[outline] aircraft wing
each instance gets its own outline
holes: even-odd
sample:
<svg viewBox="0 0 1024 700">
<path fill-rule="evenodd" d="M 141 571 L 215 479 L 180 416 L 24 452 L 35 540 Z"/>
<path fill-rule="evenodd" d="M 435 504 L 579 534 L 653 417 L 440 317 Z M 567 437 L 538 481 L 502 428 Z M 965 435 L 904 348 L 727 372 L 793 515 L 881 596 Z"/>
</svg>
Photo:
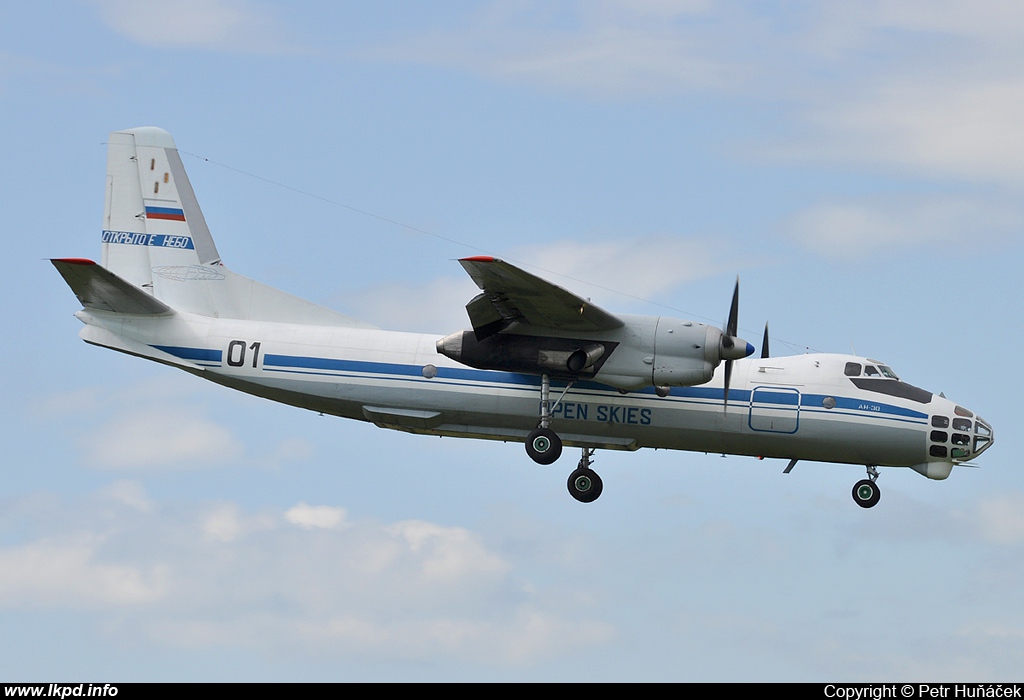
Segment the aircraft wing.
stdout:
<svg viewBox="0 0 1024 700">
<path fill-rule="evenodd" d="M 458 260 L 476 284 L 483 292 L 468 303 L 466 307 L 478 341 L 486 338 L 516 322 L 542 328 L 572 331 L 601 331 L 614 329 L 624 325 L 620 319 L 561 287 L 535 276 L 499 259 L 488 256 L 475 256 Z"/>
</svg>

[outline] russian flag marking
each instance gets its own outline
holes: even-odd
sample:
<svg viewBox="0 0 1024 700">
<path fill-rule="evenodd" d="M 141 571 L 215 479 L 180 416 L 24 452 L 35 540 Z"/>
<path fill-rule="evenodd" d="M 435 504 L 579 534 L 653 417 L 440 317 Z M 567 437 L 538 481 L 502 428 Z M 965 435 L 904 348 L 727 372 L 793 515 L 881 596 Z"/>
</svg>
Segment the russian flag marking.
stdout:
<svg viewBox="0 0 1024 700">
<path fill-rule="evenodd" d="M 177 208 L 159 207 L 145 206 L 146 218 L 152 219 L 180 221 L 184 222 L 185 218 L 183 210 Z"/>
</svg>

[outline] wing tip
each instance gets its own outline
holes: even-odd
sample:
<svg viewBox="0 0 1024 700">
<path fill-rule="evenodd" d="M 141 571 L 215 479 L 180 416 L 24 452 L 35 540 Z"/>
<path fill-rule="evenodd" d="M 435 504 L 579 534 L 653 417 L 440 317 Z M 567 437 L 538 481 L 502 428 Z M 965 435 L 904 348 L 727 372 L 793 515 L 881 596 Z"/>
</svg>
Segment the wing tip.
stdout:
<svg viewBox="0 0 1024 700">
<path fill-rule="evenodd" d="M 79 265 L 96 265 L 96 262 L 90 259 L 84 258 L 53 258 L 50 262 L 57 263 L 61 263 Z"/>
<path fill-rule="evenodd" d="M 501 262 L 500 260 L 491 256 L 482 255 L 478 256 L 472 256 L 464 258 L 459 259 L 460 262 Z"/>
</svg>

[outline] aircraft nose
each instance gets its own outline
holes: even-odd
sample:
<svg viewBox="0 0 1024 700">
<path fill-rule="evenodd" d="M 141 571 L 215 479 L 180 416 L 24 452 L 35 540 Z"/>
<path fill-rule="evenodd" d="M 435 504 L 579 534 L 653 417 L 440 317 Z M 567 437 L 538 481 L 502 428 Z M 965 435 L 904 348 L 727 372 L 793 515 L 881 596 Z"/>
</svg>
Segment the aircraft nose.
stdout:
<svg viewBox="0 0 1024 700">
<path fill-rule="evenodd" d="M 976 457 L 990 447 L 994 442 L 994 432 L 990 424 L 978 417 L 975 422 L 975 433 L 973 443 L 973 456 Z"/>
</svg>

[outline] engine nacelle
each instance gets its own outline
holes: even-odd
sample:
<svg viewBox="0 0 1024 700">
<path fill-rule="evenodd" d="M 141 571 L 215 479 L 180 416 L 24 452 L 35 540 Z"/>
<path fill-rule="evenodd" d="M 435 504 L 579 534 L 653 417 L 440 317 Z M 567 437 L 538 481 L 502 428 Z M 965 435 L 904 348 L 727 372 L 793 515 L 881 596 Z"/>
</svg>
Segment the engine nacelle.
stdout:
<svg viewBox="0 0 1024 700">
<path fill-rule="evenodd" d="M 473 331 L 460 331 L 438 340 L 436 346 L 439 353 L 464 364 L 477 368 L 519 372 L 530 374 L 547 374 L 554 377 L 566 378 L 593 377 L 599 370 L 604 361 L 619 343 L 614 341 L 591 341 L 567 338 L 511 334 L 494 334 L 479 341 Z"/>
<path fill-rule="evenodd" d="M 723 333 L 718 328 L 699 323 L 666 317 L 626 316 L 624 327 L 595 334 L 588 338 L 574 338 L 554 335 L 499 332 L 479 338 L 474 331 L 459 331 L 436 341 L 439 353 L 471 367 L 539 375 L 544 374 L 563 379 L 591 379 L 627 391 L 651 386 L 662 387 L 662 393 L 668 387 L 700 385 L 709 381 L 723 358 Z M 743 340 L 743 349 L 729 351 L 747 354 L 753 349 Z"/>
<path fill-rule="evenodd" d="M 656 386 L 691 386 L 706 383 L 711 379 L 720 359 L 719 349 L 721 333 L 718 329 L 703 324 L 663 317 L 659 317 L 655 334 L 653 363 L 651 381 Z"/>
</svg>

